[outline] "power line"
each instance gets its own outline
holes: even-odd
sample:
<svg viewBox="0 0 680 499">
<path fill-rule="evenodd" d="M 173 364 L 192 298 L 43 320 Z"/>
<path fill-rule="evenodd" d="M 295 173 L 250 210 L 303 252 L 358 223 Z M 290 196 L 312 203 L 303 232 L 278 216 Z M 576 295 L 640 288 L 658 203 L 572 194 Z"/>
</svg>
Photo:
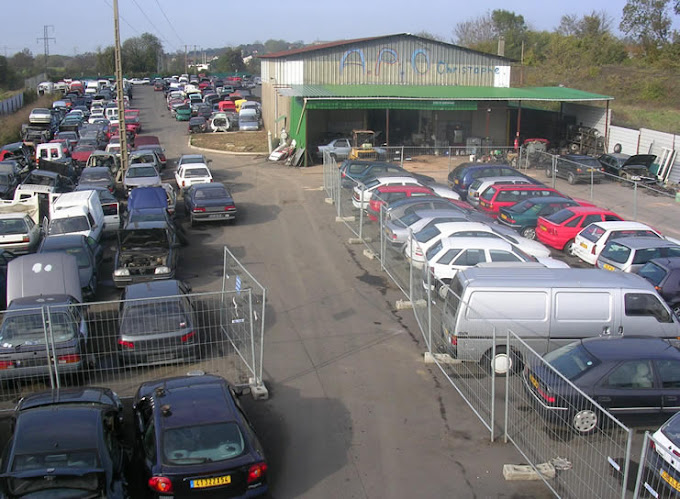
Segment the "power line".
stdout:
<svg viewBox="0 0 680 499">
<path fill-rule="evenodd" d="M 143 10 L 136 0 L 132 0 L 149 23 L 154 29 L 163 41 L 165 41 L 169 46 L 173 45 L 162 35 L 160 30 L 155 26 L 151 20 Z"/>
<path fill-rule="evenodd" d="M 121 16 L 118 17 L 123 20 L 137 35 L 141 35 L 142 34 L 124 18 Z M 107 5 L 109 8 L 113 9 L 113 7 L 107 0 L 103 0 Z"/>
<path fill-rule="evenodd" d="M 158 7 L 164 17 L 170 26 L 175 35 L 182 45 L 184 44 L 183 40 L 182 39 L 179 35 L 177 31 L 175 30 L 174 26 L 169 19 L 158 0 L 155 0 Z"/>
</svg>

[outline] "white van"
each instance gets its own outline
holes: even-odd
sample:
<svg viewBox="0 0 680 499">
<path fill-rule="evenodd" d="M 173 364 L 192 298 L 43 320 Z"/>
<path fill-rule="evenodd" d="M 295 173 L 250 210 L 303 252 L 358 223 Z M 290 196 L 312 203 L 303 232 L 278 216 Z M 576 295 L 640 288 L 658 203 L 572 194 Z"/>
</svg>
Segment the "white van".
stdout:
<svg viewBox="0 0 680 499">
<path fill-rule="evenodd" d="M 664 338 L 676 338 L 680 336 L 680 323 L 649 282 L 637 275 L 593 269 L 513 268 L 511 272 L 502 268 L 474 268 L 459 271 L 453 280 L 446 296 L 441 318 L 443 339 L 450 354 L 459 360 L 477 362 L 487 369 L 494 369 L 497 374 L 504 374 L 521 366 L 521 353 L 513 350 L 509 355 L 506 346 L 506 335 L 510 329 L 541 355 L 575 340 L 602 335 L 640 335 Z M 494 358 L 492 348 L 494 329 L 496 336 L 496 350 Z"/>
<path fill-rule="evenodd" d="M 104 214 L 98 194 L 93 190 L 85 190 L 56 195 L 52 195 L 50 201 L 50 218 L 47 231 L 48 235 L 59 234 L 81 234 L 100 242 L 105 225 Z"/>
</svg>

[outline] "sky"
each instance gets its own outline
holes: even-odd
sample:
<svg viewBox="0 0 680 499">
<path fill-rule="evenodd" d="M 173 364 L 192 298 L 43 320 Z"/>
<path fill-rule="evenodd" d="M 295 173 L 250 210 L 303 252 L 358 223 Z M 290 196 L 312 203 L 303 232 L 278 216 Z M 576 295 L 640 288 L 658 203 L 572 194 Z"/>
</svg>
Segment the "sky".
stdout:
<svg viewBox="0 0 680 499">
<path fill-rule="evenodd" d="M 626 0 L 608 0 L 599 4 L 589 0 L 572 0 L 568 2 L 547 2 L 543 0 L 491 1 L 472 2 L 391 0 L 387 1 L 344 0 L 340 2 L 301 0 L 242 2 L 232 3 L 225 0 L 202 0 L 194 4 L 185 0 L 119 0 L 121 41 L 149 31 L 160 39 L 166 52 L 184 51 L 184 46 L 202 48 L 217 48 L 273 39 L 292 41 L 302 40 L 306 43 L 426 31 L 451 42 L 453 29 L 458 23 L 479 17 L 495 9 L 504 9 L 523 16 L 530 28 L 537 30 L 553 30 L 565 14 L 583 15 L 603 10 L 613 19 L 613 29 L 617 29 Z M 66 4 L 54 0 L 10 1 L 3 2 L 3 28 L 0 34 L 0 55 L 11 55 L 27 47 L 35 56 L 44 54 L 44 31 L 47 24 L 50 54 L 74 55 L 113 45 L 113 0 L 74 0 Z"/>
</svg>

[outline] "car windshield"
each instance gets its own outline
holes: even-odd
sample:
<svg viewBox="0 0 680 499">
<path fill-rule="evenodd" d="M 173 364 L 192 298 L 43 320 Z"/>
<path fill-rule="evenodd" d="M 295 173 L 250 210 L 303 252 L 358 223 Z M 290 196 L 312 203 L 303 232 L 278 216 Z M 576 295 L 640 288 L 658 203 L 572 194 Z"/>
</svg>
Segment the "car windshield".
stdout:
<svg viewBox="0 0 680 499">
<path fill-rule="evenodd" d="M 94 497 L 93 495 L 100 487 L 98 473 L 89 473 L 82 475 L 80 473 L 72 475 L 62 474 L 54 474 L 50 473 L 50 480 L 46 480 L 45 476 L 41 475 L 37 477 L 25 478 L 9 478 L 8 484 L 13 496 L 40 499 L 80 499 Z"/>
<path fill-rule="evenodd" d="M 55 182 L 55 178 L 48 176 L 35 173 L 31 173 L 25 181 L 26 184 L 37 185 L 50 186 L 54 186 Z"/>
<path fill-rule="evenodd" d="M 374 179 L 369 180 L 363 184 L 365 189 L 369 189 L 378 185 L 379 185 L 380 181 L 378 179 L 374 178 Z"/>
<path fill-rule="evenodd" d="M 210 177 L 210 174 L 207 168 L 189 168 L 191 169 L 186 169 L 185 172 L 184 176 L 187 177 Z"/>
<path fill-rule="evenodd" d="M 628 259 L 631 252 L 631 248 L 615 241 L 612 241 L 606 245 L 601 254 L 600 257 L 606 259 L 619 263 L 625 263 Z"/>
<path fill-rule="evenodd" d="M 547 217 L 545 219 L 557 225 L 559 225 L 574 216 L 574 212 L 569 209 L 563 209 Z"/>
<path fill-rule="evenodd" d="M 87 169 L 82 172 L 79 180 L 81 184 L 90 181 L 106 181 L 110 180 L 110 175 L 108 171 L 92 171 Z"/>
<path fill-rule="evenodd" d="M 158 333 L 166 333 L 180 330 L 191 327 L 189 320 L 179 301 L 174 300 L 172 301 L 132 302 L 124 308 L 121 324 L 121 334 L 126 335 L 144 335 Z"/>
<path fill-rule="evenodd" d="M 76 258 L 78 267 L 81 268 L 86 268 L 90 267 L 91 263 L 89 258 L 87 254 L 82 247 L 62 248 L 64 247 L 47 248 L 43 247 L 40 251 L 43 253 L 56 252 L 60 253 L 64 253 L 72 255 Z"/>
<path fill-rule="evenodd" d="M 651 284 L 655 286 L 659 286 L 666 275 L 666 270 L 661 267 L 655 263 L 650 261 L 645 264 L 638 272 L 639 275 L 647 279 Z"/>
<path fill-rule="evenodd" d="M 203 189 L 197 189 L 195 193 L 195 199 L 225 199 L 229 197 L 225 189 L 219 188 L 205 188 Z"/>
<path fill-rule="evenodd" d="M 128 169 L 127 176 L 128 178 L 132 178 L 157 177 L 158 175 L 156 169 L 152 166 L 140 166 L 136 167 L 131 167 Z"/>
<path fill-rule="evenodd" d="M 164 432 L 162 442 L 163 464 L 178 465 L 188 465 L 222 461 L 234 458 L 243 454 L 246 448 L 243 435 L 238 425 L 234 422 L 223 422 L 219 423 L 169 429 Z"/>
<path fill-rule="evenodd" d="M 672 442 L 677 446 L 680 444 L 680 417 L 672 417 L 661 427 L 660 431 Z"/>
<path fill-rule="evenodd" d="M 49 223 L 48 230 L 48 234 L 52 235 L 55 234 L 65 234 L 78 232 L 89 231 L 90 227 L 86 216 L 75 216 L 75 217 L 61 218 L 54 219 Z"/>
<path fill-rule="evenodd" d="M 410 226 L 423 218 L 419 214 L 415 213 L 408 213 L 396 221 L 400 223 L 400 224 L 406 227 Z"/>
<path fill-rule="evenodd" d="M 26 234 L 28 231 L 25 221 L 22 219 L 5 219 L 0 221 L 0 235 L 11 235 Z"/>
<path fill-rule="evenodd" d="M 597 359 L 590 354 L 583 346 L 582 344 L 577 342 L 566 345 L 551 352 L 545 355 L 544 360 L 548 363 L 569 380 L 573 380 L 580 376 L 585 372 L 599 363 Z"/>
<path fill-rule="evenodd" d="M 49 327 L 55 342 L 64 342 L 75 337 L 77 330 L 77 325 L 67 313 L 51 311 L 50 315 L 51 323 L 43 321 L 42 311 L 38 310 L 31 313 L 15 314 L 7 312 L 0 328 L 0 347 L 9 348 L 25 345 L 45 345 L 45 326 Z"/>
</svg>

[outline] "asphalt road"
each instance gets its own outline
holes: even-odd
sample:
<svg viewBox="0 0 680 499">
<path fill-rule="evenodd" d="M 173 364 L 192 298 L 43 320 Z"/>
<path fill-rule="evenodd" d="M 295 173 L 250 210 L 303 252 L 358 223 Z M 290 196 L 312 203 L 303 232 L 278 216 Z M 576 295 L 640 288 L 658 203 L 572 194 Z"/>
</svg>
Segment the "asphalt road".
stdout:
<svg viewBox="0 0 680 499">
<path fill-rule="evenodd" d="M 268 453 L 273 496 L 278 498 L 551 497 L 542 483 L 503 481 L 502 464 L 523 462 L 511 445 L 489 442 L 488 434 L 436 367 L 426 366 L 422 360 L 423 344 L 412 312 L 394 312 L 394 302 L 404 297 L 374 262 L 362 257 L 360 248 L 347 245 L 347 229 L 334 221 L 333 208 L 323 202 L 321 166 L 301 170 L 267 162 L 264 157 L 240 156 L 206 152 L 216 179 L 230 184 L 240 215 L 236 225 L 185 226 L 191 244 L 182 250 L 178 275 L 197 291 L 218 290 L 222 278 L 222 245 L 227 245 L 268 290 L 264 354 L 264 379 L 271 395 L 268 401 L 243 400 Z M 165 107 L 162 93 L 136 86 L 132 105 L 142 110 L 144 133 L 158 135 L 165 147 L 171 170 L 180 154 L 190 153 L 186 124 L 173 121 Z"/>
</svg>

